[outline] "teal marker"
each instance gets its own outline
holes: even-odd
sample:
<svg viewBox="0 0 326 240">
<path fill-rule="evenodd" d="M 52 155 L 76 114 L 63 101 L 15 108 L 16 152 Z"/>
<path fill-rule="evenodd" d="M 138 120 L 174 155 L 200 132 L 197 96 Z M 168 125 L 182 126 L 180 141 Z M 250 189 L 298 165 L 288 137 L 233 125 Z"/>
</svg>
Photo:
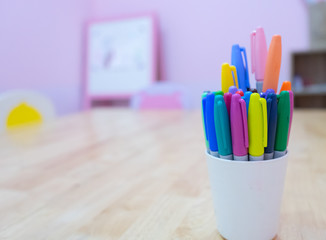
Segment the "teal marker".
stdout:
<svg viewBox="0 0 326 240">
<path fill-rule="evenodd" d="M 232 145 L 231 134 L 229 116 L 226 105 L 224 99 L 222 95 L 217 95 L 215 96 L 214 107 L 214 118 L 216 134 L 218 145 L 220 158 L 232 160 L 233 159 L 232 150 Z"/>
</svg>

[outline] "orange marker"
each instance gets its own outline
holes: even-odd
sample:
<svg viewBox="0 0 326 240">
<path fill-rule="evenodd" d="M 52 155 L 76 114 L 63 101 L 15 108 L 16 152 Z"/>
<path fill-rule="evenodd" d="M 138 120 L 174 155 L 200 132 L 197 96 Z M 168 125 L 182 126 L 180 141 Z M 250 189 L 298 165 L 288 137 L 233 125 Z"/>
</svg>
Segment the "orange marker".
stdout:
<svg viewBox="0 0 326 240">
<path fill-rule="evenodd" d="M 289 81 L 284 81 L 282 84 L 282 86 L 280 90 L 280 94 L 282 91 L 291 91 L 291 82 Z"/>
<path fill-rule="evenodd" d="M 275 92 L 277 92 L 281 62 L 282 49 L 281 36 L 279 35 L 274 35 L 272 38 L 271 44 L 270 44 L 266 63 L 265 70 L 263 88 L 263 92 L 264 92 L 268 89 L 274 89 Z"/>
</svg>

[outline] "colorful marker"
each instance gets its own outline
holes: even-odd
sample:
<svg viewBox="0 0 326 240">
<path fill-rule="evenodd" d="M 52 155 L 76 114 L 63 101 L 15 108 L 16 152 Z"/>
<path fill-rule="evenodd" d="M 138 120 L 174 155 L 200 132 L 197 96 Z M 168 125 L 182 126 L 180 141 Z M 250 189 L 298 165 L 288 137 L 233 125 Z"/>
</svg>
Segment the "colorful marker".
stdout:
<svg viewBox="0 0 326 240">
<path fill-rule="evenodd" d="M 285 91 L 291 91 L 291 82 L 289 81 L 284 81 L 282 84 L 280 91 L 280 92 Z"/>
<path fill-rule="evenodd" d="M 235 66 L 231 66 L 227 63 L 223 63 L 225 64 L 222 64 L 221 77 L 221 84 L 222 90 L 224 93 L 228 92 L 229 88 L 232 86 L 236 86 L 237 89 L 238 87 L 238 81 L 237 72 Z"/>
<path fill-rule="evenodd" d="M 267 89 L 272 89 L 276 92 L 277 92 L 279 77 L 280 69 L 281 65 L 282 49 L 281 36 L 279 35 L 274 35 L 271 42 L 268 53 L 265 69 L 264 81 L 263 86 L 263 92 L 266 92 Z"/>
<path fill-rule="evenodd" d="M 224 97 L 224 99 L 227 109 L 229 115 L 230 117 L 230 109 L 232 94 L 230 92 L 226 92 L 228 93 L 225 93 L 223 97 Z"/>
<path fill-rule="evenodd" d="M 219 158 L 233 160 L 232 149 L 231 134 L 229 116 L 226 105 L 225 104 L 223 96 L 219 95 L 215 95 L 214 114 L 215 125 L 217 140 L 219 148 L 219 155 L 221 157 Z"/>
<path fill-rule="evenodd" d="M 240 47 L 239 44 L 236 44 L 232 46 L 231 63 L 233 65 L 236 67 L 238 82 L 239 89 L 241 89 L 245 91 L 250 88 L 249 78 L 248 71 L 248 66 L 247 59 L 246 50 L 244 47 Z"/>
<path fill-rule="evenodd" d="M 259 93 L 252 93 L 250 97 L 249 107 L 248 114 L 248 122 L 249 144 L 249 160 L 251 161 L 264 160 L 264 149 L 267 145 L 267 118 L 266 99 L 260 97 Z"/>
<path fill-rule="evenodd" d="M 276 136 L 274 150 L 275 148 L 274 157 L 274 158 L 278 158 L 285 155 L 286 153 L 288 137 L 289 130 L 290 116 L 290 99 L 289 92 L 287 91 L 283 91 L 279 94 L 278 99 L 278 106 L 277 119 L 277 123 Z"/>
<path fill-rule="evenodd" d="M 234 160 L 241 161 L 248 161 L 248 148 L 249 144 L 248 139 L 248 131 L 247 116 L 246 103 L 239 94 L 232 95 L 231 106 L 230 120 L 231 124 L 232 142 L 233 152 L 234 156 Z"/>
<path fill-rule="evenodd" d="M 206 148 L 209 153 L 209 147 L 207 131 L 206 122 L 206 116 L 205 112 L 206 110 L 206 105 L 207 95 L 209 92 L 210 91 L 204 91 L 202 95 L 202 119 L 204 132 L 206 147 Z"/>
<path fill-rule="evenodd" d="M 266 39 L 265 35 L 264 30 L 262 27 L 258 27 L 255 31 L 251 33 L 251 55 L 252 71 L 255 75 L 256 83 L 256 87 L 259 93 L 262 92 L 265 72 L 265 68 L 267 56 L 267 48 Z"/>
<path fill-rule="evenodd" d="M 277 124 L 277 112 L 278 108 L 277 103 L 277 97 L 275 93 L 269 93 L 266 98 L 267 105 L 268 131 L 268 141 L 267 146 L 265 149 L 264 159 L 266 160 L 273 159 L 274 155 L 274 148 L 276 132 Z"/>
</svg>

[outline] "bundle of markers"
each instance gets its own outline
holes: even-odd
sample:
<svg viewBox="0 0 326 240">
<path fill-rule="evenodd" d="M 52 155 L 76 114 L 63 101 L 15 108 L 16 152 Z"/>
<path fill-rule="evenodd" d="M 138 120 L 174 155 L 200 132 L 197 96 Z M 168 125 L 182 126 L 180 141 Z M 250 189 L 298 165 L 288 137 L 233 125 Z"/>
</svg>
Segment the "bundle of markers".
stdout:
<svg viewBox="0 0 326 240">
<path fill-rule="evenodd" d="M 251 59 L 252 71 L 255 75 L 256 81 L 256 89 L 251 89 L 249 81 L 247 59 L 245 48 L 241 47 L 237 44 L 232 46 L 232 54 L 231 65 L 224 63 L 222 66 L 221 83 L 222 91 L 213 92 L 207 91 L 202 94 L 202 114 L 206 144 L 208 154 L 225 159 L 243 161 L 253 161 L 266 160 L 280 157 L 286 154 L 292 119 L 293 111 L 293 95 L 290 82 L 284 82 L 278 95 L 277 91 L 281 62 L 282 49 L 281 48 L 281 35 L 273 35 L 268 51 L 265 35 L 263 28 L 260 27 L 251 33 Z"/>
</svg>

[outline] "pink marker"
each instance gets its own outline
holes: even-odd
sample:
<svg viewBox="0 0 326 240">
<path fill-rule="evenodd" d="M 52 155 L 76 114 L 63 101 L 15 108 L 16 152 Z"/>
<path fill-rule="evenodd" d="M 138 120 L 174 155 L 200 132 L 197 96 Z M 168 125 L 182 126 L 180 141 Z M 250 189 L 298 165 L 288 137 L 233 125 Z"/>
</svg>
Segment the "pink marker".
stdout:
<svg viewBox="0 0 326 240">
<path fill-rule="evenodd" d="M 224 99 L 227 109 L 229 116 L 230 118 L 230 107 L 231 103 L 232 93 L 228 92 L 226 93 L 225 93 L 223 97 L 224 97 Z"/>
<path fill-rule="evenodd" d="M 264 30 L 262 27 L 258 27 L 256 30 L 251 33 L 251 57 L 252 73 L 255 73 L 256 84 L 256 88 L 259 94 L 262 92 L 264 78 L 266 61 L 267 59 L 267 48 L 266 39 L 265 35 Z"/>
<path fill-rule="evenodd" d="M 290 89 L 289 93 L 290 101 L 290 120 L 288 133 L 288 137 L 287 146 L 289 141 L 291 128 L 293 114 L 294 102 L 294 96 L 292 91 Z"/>
<path fill-rule="evenodd" d="M 234 160 L 241 161 L 248 161 L 248 149 L 249 145 L 248 134 L 247 113 L 246 108 L 246 103 L 239 94 L 233 94 L 231 101 L 231 111 L 230 116 L 231 128 L 232 142 L 233 148 Z"/>
</svg>

